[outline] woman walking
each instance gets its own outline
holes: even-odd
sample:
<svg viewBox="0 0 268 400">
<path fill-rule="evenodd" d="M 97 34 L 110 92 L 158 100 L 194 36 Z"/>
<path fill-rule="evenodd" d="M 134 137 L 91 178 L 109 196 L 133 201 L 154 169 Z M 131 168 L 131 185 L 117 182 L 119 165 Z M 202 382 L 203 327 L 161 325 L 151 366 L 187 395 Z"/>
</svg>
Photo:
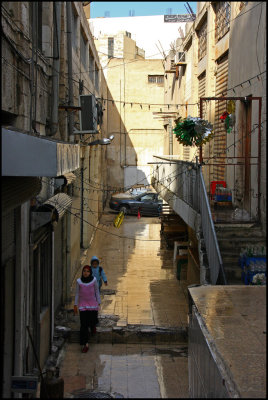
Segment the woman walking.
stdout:
<svg viewBox="0 0 268 400">
<path fill-rule="evenodd" d="M 74 309 L 74 313 L 77 314 L 79 308 L 80 318 L 80 344 L 82 347 L 82 352 L 85 353 L 88 351 L 89 343 L 88 345 L 89 333 L 88 328 L 90 327 L 92 334 L 96 333 L 96 326 L 98 319 L 98 312 L 99 306 L 101 302 L 100 297 L 98 284 L 96 278 L 93 276 L 91 267 L 89 265 L 85 265 L 82 270 L 82 277 L 77 279 L 75 298 Z"/>
</svg>

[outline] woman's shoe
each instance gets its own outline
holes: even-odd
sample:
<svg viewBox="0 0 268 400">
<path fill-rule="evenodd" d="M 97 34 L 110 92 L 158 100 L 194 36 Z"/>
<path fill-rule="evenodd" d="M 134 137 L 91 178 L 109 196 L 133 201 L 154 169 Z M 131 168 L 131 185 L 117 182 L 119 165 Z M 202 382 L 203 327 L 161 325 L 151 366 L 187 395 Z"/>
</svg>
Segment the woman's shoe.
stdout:
<svg viewBox="0 0 268 400">
<path fill-rule="evenodd" d="M 82 353 L 86 353 L 88 351 L 88 347 L 86 344 L 82 349 Z"/>
</svg>

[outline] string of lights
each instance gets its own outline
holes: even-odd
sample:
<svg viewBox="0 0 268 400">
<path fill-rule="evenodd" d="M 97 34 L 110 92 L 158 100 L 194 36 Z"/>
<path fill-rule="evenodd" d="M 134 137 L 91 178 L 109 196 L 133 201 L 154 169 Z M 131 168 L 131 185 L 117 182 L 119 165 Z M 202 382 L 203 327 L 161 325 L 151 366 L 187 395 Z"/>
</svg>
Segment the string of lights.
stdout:
<svg viewBox="0 0 268 400">
<path fill-rule="evenodd" d="M 242 89 L 244 84 L 249 83 L 249 85 L 251 85 L 251 81 L 255 79 L 256 77 L 259 81 L 260 80 L 260 76 L 266 73 L 266 70 L 262 72 L 242 82 L 230 88 L 228 88 L 224 91 L 222 92 L 222 96 L 223 95 L 229 91 L 231 91 L 232 90 L 235 95 L 236 93 L 235 88 L 241 87 Z"/>
<path fill-rule="evenodd" d="M 145 242 L 143 241 L 150 242 L 159 242 L 162 240 L 156 239 L 142 239 L 125 236 L 124 236 L 110 232 L 107 231 L 97 226 L 96 226 L 83 218 L 82 218 L 76 213 L 71 212 L 68 208 L 61 205 L 61 206 L 65 211 L 74 216 L 74 217 L 79 219 L 91 226 L 96 230 L 99 230 L 110 235 L 118 237 L 121 239 L 127 239 L 140 241 Z M 48 182 L 44 181 L 45 184 L 50 185 Z M 181 185 L 185 184 L 184 183 L 184 181 L 182 181 Z M 57 202 L 54 204 L 57 205 Z M 181 175 L 181 173 L 177 175 Z"/>
</svg>

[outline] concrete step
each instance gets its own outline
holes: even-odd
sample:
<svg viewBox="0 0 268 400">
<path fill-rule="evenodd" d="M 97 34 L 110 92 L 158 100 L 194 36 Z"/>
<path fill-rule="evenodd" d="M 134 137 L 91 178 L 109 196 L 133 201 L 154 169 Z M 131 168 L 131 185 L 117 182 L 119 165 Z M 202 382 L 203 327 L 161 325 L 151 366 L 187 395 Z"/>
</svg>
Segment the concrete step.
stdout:
<svg viewBox="0 0 268 400">
<path fill-rule="evenodd" d="M 226 239 L 230 238 L 251 239 L 256 240 L 257 238 L 263 241 L 266 241 L 265 236 L 263 232 L 260 228 L 252 227 L 254 228 L 247 227 L 249 228 L 241 227 L 223 227 L 215 226 L 215 230 L 218 238 Z"/>
<path fill-rule="evenodd" d="M 129 325 L 125 327 L 120 327 L 116 326 L 112 327 L 97 327 L 97 332 L 94 336 L 90 335 L 89 343 L 127 343 L 131 344 L 146 343 L 152 344 L 171 343 L 182 343 L 184 344 L 188 342 L 188 327 L 174 328 L 155 327 L 149 326 Z M 71 329 L 69 334 L 68 341 L 75 343 L 79 343 L 79 329 Z"/>
<path fill-rule="evenodd" d="M 243 284 L 243 282 L 241 278 L 241 268 L 236 268 L 238 269 L 232 268 L 227 267 L 229 266 L 224 266 L 225 273 L 228 284 L 230 285 L 232 281 L 232 284 Z"/>
</svg>

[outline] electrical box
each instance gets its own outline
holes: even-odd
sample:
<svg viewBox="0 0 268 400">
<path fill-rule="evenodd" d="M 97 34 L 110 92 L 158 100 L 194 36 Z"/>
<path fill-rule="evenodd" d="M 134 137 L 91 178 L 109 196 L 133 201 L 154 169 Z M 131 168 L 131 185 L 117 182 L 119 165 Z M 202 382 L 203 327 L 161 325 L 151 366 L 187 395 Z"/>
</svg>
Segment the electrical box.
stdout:
<svg viewBox="0 0 268 400">
<path fill-rule="evenodd" d="M 80 95 L 79 100 L 79 105 L 81 108 L 80 113 L 79 111 L 80 117 L 80 129 L 79 133 L 98 133 L 98 116 L 97 101 L 95 96 L 93 95 Z"/>
</svg>

